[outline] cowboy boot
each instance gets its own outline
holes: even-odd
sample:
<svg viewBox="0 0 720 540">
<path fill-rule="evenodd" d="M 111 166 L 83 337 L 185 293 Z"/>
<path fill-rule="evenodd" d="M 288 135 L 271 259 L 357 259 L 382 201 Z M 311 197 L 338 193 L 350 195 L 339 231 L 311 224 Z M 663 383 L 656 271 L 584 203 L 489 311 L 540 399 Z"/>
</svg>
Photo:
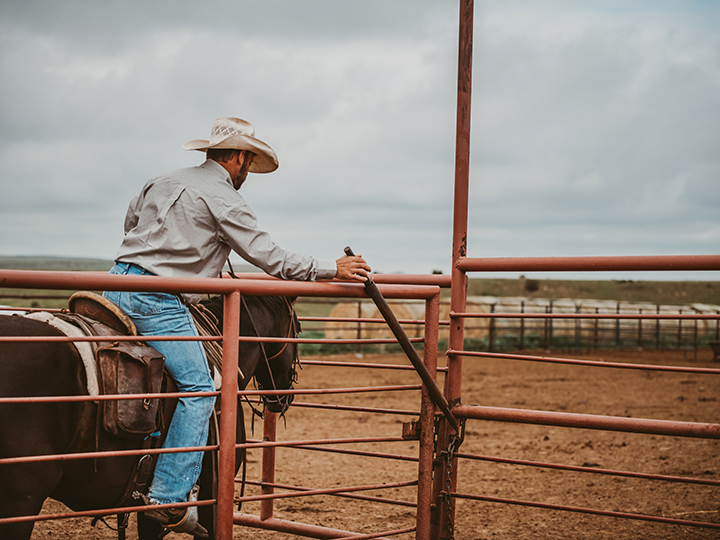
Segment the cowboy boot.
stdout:
<svg viewBox="0 0 720 540">
<path fill-rule="evenodd" d="M 198 511 L 196 506 L 190 506 L 192 507 L 151 509 L 144 512 L 147 517 L 158 522 L 164 527 L 174 532 L 190 534 L 200 538 L 209 538 L 208 532 L 198 521 Z M 188 497 L 188 501 L 193 502 L 197 501 L 199 487 L 195 484 Z M 145 494 L 137 493 L 146 505 L 151 506 L 161 504 L 156 501 L 151 500 Z"/>
</svg>

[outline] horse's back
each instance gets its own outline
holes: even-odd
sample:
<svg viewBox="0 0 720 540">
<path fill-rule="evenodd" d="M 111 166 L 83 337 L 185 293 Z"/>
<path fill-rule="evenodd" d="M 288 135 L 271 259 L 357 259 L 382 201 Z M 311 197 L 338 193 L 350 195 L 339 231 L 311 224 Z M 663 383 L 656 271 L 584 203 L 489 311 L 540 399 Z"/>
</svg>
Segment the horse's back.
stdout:
<svg viewBox="0 0 720 540">
<path fill-rule="evenodd" d="M 31 342 L 0 342 L 0 397 L 68 396 L 85 393 L 85 376 L 79 356 L 71 343 Z M 67 403 L 34 403 L 0 404 L 0 458 L 62 453 L 69 447 L 77 428 L 76 417 L 83 404 Z M 61 462 L 47 462 L 0 465 L 0 516 L 26 515 L 38 512 L 44 500 L 60 482 L 63 473 Z M 0 316 L 0 336 L 59 336 L 59 332 L 45 323 L 17 316 Z M 0 527 L 0 538 L 26 538 L 28 524 L 17 524 L 17 526 Z"/>
<path fill-rule="evenodd" d="M 85 374 L 79 356 L 71 343 L 33 342 L 0 342 L 0 397 L 13 397 L 65 396 L 85 393 Z M 0 404 L 0 457 L 12 457 L 24 455 L 36 455 L 55 452 L 69 443 L 76 427 L 70 420 L 82 405 L 75 403 L 19 403 L 15 404 Z M 60 332 L 45 323 L 17 316 L 0 316 L 0 336 L 36 337 L 41 336 L 60 336 Z"/>
<path fill-rule="evenodd" d="M 36 341 L 34 342 L 0 342 L 0 362 L 2 377 L 0 377 L 0 396 L 9 397 L 49 396 L 54 395 L 72 395 L 85 392 L 85 374 L 78 354 L 71 342 L 64 343 Z M 0 336 L 36 337 L 41 336 L 63 336 L 60 331 L 43 322 L 18 316 L 0 316 Z"/>
</svg>

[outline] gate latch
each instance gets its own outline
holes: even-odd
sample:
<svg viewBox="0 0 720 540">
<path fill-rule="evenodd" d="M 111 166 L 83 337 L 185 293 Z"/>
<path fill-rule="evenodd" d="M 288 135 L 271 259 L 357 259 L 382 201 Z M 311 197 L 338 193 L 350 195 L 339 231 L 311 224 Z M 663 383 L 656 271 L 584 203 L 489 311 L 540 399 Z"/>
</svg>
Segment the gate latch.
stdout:
<svg viewBox="0 0 720 540">
<path fill-rule="evenodd" d="M 420 425 L 419 421 L 409 422 L 403 423 L 402 434 L 402 438 L 405 440 L 420 440 Z"/>
</svg>

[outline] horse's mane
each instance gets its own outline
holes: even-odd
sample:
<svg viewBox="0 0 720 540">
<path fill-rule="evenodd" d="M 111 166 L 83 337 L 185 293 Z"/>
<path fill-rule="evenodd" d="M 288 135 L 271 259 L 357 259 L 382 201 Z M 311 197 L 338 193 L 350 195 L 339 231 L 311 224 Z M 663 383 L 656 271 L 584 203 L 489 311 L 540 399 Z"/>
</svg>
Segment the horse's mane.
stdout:
<svg viewBox="0 0 720 540">
<path fill-rule="evenodd" d="M 286 313 L 288 309 L 288 302 L 292 307 L 292 305 L 296 298 L 279 296 L 261 296 L 245 295 L 244 297 L 247 301 L 261 304 L 274 313 Z"/>
<path fill-rule="evenodd" d="M 274 315 L 286 315 L 290 313 L 294 322 L 294 327 L 296 332 L 301 332 L 301 325 L 294 308 L 294 303 L 297 297 L 271 296 L 257 296 L 247 295 L 244 298 L 251 301 L 248 306 L 254 301 L 265 306 Z"/>
</svg>

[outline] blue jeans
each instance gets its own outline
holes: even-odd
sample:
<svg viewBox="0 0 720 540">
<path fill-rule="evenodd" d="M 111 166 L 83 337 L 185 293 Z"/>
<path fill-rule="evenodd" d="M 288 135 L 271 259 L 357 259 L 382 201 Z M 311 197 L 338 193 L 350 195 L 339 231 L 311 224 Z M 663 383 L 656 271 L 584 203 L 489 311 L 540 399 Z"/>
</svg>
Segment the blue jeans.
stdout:
<svg viewBox="0 0 720 540">
<path fill-rule="evenodd" d="M 188 309 L 177 296 L 165 293 L 127 292 L 106 291 L 103 295 L 124 310 L 133 321 L 140 335 L 198 335 L 197 331 Z M 180 392 L 192 392 L 215 391 L 201 341 L 154 341 L 149 344 L 165 356 L 165 368 L 176 384 Z M 184 452 L 159 455 L 148 497 L 162 504 L 186 501 L 192 486 L 197 482 L 202 464 L 203 452 Z M 195 446 L 204 446 L 207 442 L 209 419 L 214 406 L 215 396 L 180 398 L 170 426 L 163 448 Z M 139 266 L 118 262 L 109 273 L 134 275 L 150 274 Z"/>
</svg>

